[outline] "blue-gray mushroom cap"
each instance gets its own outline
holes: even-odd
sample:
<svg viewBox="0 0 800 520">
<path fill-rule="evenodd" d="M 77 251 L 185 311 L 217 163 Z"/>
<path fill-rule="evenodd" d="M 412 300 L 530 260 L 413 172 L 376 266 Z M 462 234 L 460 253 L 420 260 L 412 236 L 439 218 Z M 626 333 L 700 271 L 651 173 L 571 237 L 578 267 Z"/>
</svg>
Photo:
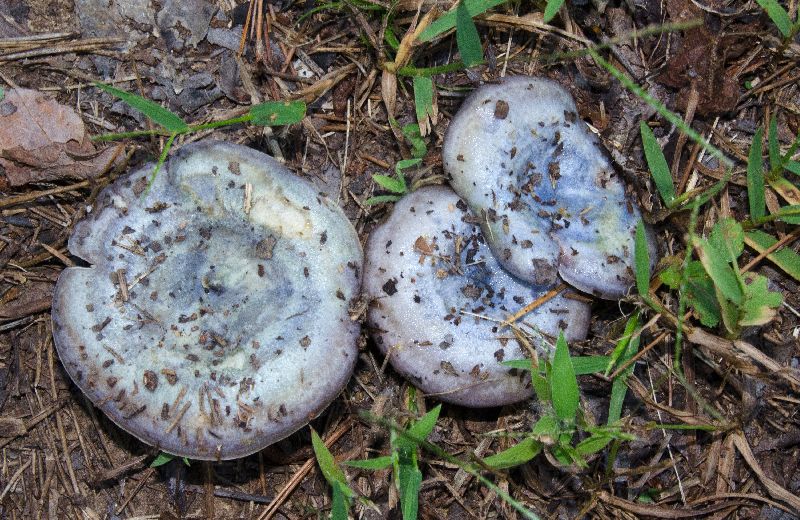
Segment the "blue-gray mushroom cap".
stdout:
<svg viewBox="0 0 800 520">
<path fill-rule="evenodd" d="M 529 358 L 528 345 L 541 355 L 548 355 L 554 338 L 562 329 L 568 341 L 584 339 L 588 331 L 590 312 L 587 303 L 559 294 L 525 315 L 516 324 L 518 333 L 501 323 L 545 293 L 505 271 L 490 252 L 476 217 L 461 198 L 448 187 L 438 186 L 423 188 L 408 195 L 395 204 L 392 215 L 371 233 L 366 248 L 364 291 L 371 300 L 368 317 L 372 335 L 395 369 L 428 394 L 442 400 L 470 407 L 489 407 L 517 402 L 533 396 L 528 373 L 505 366 L 504 361 Z"/>
<path fill-rule="evenodd" d="M 482 86 L 467 99 L 450 123 L 443 146 L 443 163 L 454 189 L 478 215 L 489 245 L 501 264 L 516 276 L 542 287 L 552 285 L 558 276 L 581 290 L 606 299 L 619 299 L 634 285 L 633 263 L 635 228 L 641 217 L 640 211 L 625 193 L 625 189 L 595 137 L 579 117 L 574 101 L 565 89 L 550 80 L 521 76 Z M 655 251 L 652 235 L 648 235 L 651 251 Z"/>
<path fill-rule="evenodd" d="M 66 370 L 78 387 L 118 425 L 146 443 L 172 454 L 206 460 L 231 459 L 251 454 L 299 429 L 319 413 L 337 396 L 351 375 L 356 359 L 359 324 L 350 319 L 347 308 L 360 291 L 362 253 L 355 230 L 337 205 L 318 193 L 314 186 L 268 156 L 246 147 L 219 142 L 203 142 L 183 147 L 164 165 L 150 189 L 145 190 L 153 165 L 121 177 L 102 192 L 90 216 L 76 225 L 68 250 L 91 266 L 65 268 L 56 285 L 52 314 L 55 345 Z"/>
</svg>

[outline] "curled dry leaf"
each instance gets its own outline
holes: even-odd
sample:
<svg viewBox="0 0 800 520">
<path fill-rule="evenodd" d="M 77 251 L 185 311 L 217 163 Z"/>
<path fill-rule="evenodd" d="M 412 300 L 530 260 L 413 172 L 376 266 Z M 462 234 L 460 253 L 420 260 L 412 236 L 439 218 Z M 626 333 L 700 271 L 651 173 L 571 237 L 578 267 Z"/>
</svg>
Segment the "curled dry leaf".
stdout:
<svg viewBox="0 0 800 520">
<path fill-rule="evenodd" d="M 38 91 L 25 89 L 13 89 L 8 91 L 0 104 L 0 171 L 11 186 L 19 186 L 32 182 L 71 178 L 83 179 L 96 177 L 122 158 L 121 145 L 98 150 L 91 141 L 80 116 L 70 107 L 61 104 Z"/>
</svg>

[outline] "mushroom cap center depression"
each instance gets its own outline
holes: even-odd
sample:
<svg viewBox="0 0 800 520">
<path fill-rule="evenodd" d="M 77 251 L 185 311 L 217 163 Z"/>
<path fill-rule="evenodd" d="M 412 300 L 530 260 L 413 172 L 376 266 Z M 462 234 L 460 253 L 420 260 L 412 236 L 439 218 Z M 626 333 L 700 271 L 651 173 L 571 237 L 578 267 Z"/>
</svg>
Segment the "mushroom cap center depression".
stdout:
<svg viewBox="0 0 800 520">
<path fill-rule="evenodd" d="M 359 291 L 362 256 L 356 233 L 341 211 L 311 185 L 261 153 L 231 144 L 208 142 L 185 146 L 165 165 L 147 196 L 142 194 L 151 166 L 121 178 L 104 191 L 90 217 L 76 225 L 69 250 L 93 264 L 91 268 L 66 268 L 58 281 L 53 308 L 54 338 L 66 370 L 80 388 L 115 422 L 136 436 L 171 453 L 202 459 L 233 458 L 251 453 L 290 434 L 320 412 L 336 396 L 350 376 L 355 360 L 358 324 L 349 320 L 348 307 Z"/>
</svg>

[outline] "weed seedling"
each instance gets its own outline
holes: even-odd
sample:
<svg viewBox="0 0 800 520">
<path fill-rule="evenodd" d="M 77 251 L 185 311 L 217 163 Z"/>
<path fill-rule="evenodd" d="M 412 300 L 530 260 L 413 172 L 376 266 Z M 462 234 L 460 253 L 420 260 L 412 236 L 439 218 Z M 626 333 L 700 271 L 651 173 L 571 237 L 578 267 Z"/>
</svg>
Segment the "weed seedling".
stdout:
<svg viewBox="0 0 800 520">
<path fill-rule="evenodd" d="M 153 182 L 176 138 L 181 135 L 242 123 L 250 123 L 261 126 L 278 126 L 291 124 L 301 121 L 305 115 L 306 105 L 302 101 L 270 102 L 253 105 L 247 113 L 239 117 L 191 126 L 175 113 L 148 99 L 102 83 L 94 83 L 98 88 L 118 98 L 144 115 L 160 127 L 155 129 L 120 133 L 111 133 L 98 136 L 92 140 L 108 141 L 136 137 L 157 135 L 167 137 L 167 141 L 163 148 L 149 180 L 147 188 L 143 194 L 146 194 Z"/>
</svg>

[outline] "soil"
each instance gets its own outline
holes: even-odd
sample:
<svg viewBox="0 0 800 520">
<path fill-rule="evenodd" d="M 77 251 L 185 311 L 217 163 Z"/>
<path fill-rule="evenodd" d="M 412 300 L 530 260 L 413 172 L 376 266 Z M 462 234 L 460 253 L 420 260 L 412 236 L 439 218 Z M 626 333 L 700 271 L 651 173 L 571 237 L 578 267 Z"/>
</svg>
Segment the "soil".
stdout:
<svg viewBox="0 0 800 520">
<path fill-rule="evenodd" d="M 394 5 L 388 31 L 381 14 L 391 6 L 385 2 L 263 2 L 262 30 L 248 36 L 242 56 L 237 55 L 249 4 L 225 0 L 0 0 L 0 86 L 6 94 L 17 87 L 33 90 L 76 111 L 90 136 L 148 128 L 148 120 L 91 84 L 99 80 L 157 101 L 192 123 L 219 120 L 246 112 L 250 104 L 273 99 L 303 99 L 309 106 L 303 123 L 274 129 L 241 125 L 193 134 L 183 141 L 212 138 L 238 142 L 283 158 L 297 174 L 322 182 L 335 195 L 363 239 L 391 210 L 391 204 L 367 205 L 366 198 L 383 193 L 371 175 L 391 173 L 396 162 L 410 157 L 409 145 L 387 115 L 387 105 L 400 126 L 416 121 L 411 78 L 399 76 L 394 97 L 383 80 L 390 32 L 401 40 L 420 6 L 423 14 L 452 7 L 446 0 L 402 1 Z M 79 261 L 66 250 L 66 238 L 102 188 L 122 172 L 158 157 L 164 138 L 125 139 L 112 160 L 85 164 L 85 157 L 60 148 L 71 167 L 60 170 L 26 166 L 16 178 L 0 169 L 0 518 L 248 518 L 318 518 L 330 515 L 331 492 L 314 461 L 308 428 L 245 459 L 215 463 L 173 461 L 151 469 L 158 452 L 122 431 L 89 403 L 62 370 L 51 336 L 49 310 L 54 281 L 65 266 Z M 530 2 L 510 3 L 476 19 L 486 59 L 482 66 L 435 75 L 437 115 L 426 138 L 428 153 L 410 180 L 414 186 L 446 182 L 440 159 L 442 135 L 465 95 L 482 82 L 522 74 L 550 77 L 565 86 L 576 98 L 581 118 L 595 128 L 658 236 L 663 258 L 685 255 L 689 211 L 665 212 L 646 166 L 639 136 L 639 120 L 648 121 L 664 150 L 679 193 L 713 185 L 724 172 L 719 164 L 580 50 L 613 39 L 600 53 L 736 162 L 731 182 L 699 212 L 697 232 L 706 233 L 720 217 L 747 217 L 746 161 L 756 130 L 776 117 L 779 142 L 785 150 L 800 130 L 799 39 L 786 41 L 756 2 L 707 3 L 685 0 L 611 2 L 579 0 L 566 4 L 549 26 Z M 485 475 L 514 499 L 543 518 L 800 518 L 800 311 L 799 283 L 767 259 L 758 258 L 751 270 L 767 277 L 785 301 L 768 325 L 748 328 L 734 343 L 690 314 L 685 325 L 681 376 L 672 371 L 678 303 L 674 292 L 655 287 L 665 313 L 656 315 L 634 296 L 620 303 L 594 300 L 591 339 L 569 347 L 575 355 L 610 354 L 628 316 L 638 308 L 645 310 L 641 345 L 646 348 L 629 380 L 622 427 L 636 438 L 589 458 L 587 467 L 564 466 L 546 455 L 511 470 Z M 435 406 L 390 369 L 364 333 L 356 372 L 339 398 L 312 425 L 329 443 L 338 461 L 389 454 L 389 433 L 363 413 L 401 422 Z M 446 404 L 429 441 L 463 460 L 498 453 L 528 431 L 541 409 L 529 403 L 477 411 Z M 420 519 L 517 518 L 519 513 L 480 482 L 440 456 L 421 452 Z M 350 486 L 368 501 L 356 501 L 350 513 L 357 518 L 401 518 L 391 471 L 345 470 Z M 456 35 L 448 34 L 411 49 L 414 66 L 439 66 L 455 60 Z M 598 375 L 579 377 L 584 403 L 602 421 L 612 380 Z M 763 228 L 795 250 L 800 248 L 796 226 L 775 222 Z M 633 31 L 689 21 L 696 24 L 637 35 Z M 774 209 L 779 195 L 767 189 L 767 206 Z M 739 265 L 745 265 L 758 255 L 747 248 Z M 794 20 L 798 4 L 790 0 L 785 5 Z M 114 144 L 93 143 L 99 151 Z"/>
</svg>

